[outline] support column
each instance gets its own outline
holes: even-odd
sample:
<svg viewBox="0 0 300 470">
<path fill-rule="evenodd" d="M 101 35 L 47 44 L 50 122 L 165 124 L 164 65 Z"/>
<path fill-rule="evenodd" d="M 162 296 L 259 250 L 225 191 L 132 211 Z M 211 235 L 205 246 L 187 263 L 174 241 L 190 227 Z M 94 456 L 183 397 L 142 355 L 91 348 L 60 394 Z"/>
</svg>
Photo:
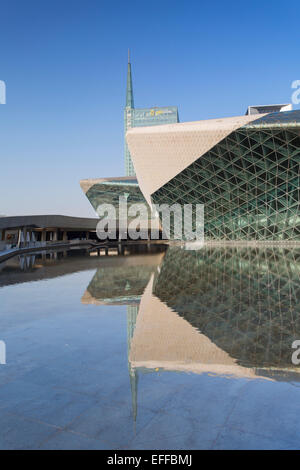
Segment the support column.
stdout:
<svg viewBox="0 0 300 470">
<path fill-rule="evenodd" d="M 118 255 L 124 255 L 124 245 L 120 243 L 118 243 L 118 248 L 117 246 L 118 251 Z"/>
<path fill-rule="evenodd" d="M 27 235 L 27 231 L 26 227 L 23 227 L 22 231 L 23 241 L 23 246 L 26 247 L 27 240 L 26 239 Z"/>
<path fill-rule="evenodd" d="M 31 240 L 31 236 L 32 230 L 30 227 L 29 229 L 27 229 L 26 239 L 26 243 L 29 247 L 30 246 Z"/>
<path fill-rule="evenodd" d="M 20 247 L 21 239 L 21 227 L 20 229 L 19 227 L 18 232 L 17 246 L 18 248 Z"/>
</svg>

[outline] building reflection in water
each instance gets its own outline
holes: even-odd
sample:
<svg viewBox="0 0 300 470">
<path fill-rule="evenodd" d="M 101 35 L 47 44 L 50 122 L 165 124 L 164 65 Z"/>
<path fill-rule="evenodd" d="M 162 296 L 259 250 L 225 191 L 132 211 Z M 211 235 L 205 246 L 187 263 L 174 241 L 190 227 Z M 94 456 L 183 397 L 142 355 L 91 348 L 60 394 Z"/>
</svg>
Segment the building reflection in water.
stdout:
<svg viewBox="0 0 300 470">
<path fill-rule="evenodd" d="M 148 249 L 148 254 L 119 257 L 112 258 L 110 266 L 102 266 L 98 268 L 82 297 L 81 301 L 85 304 L 106 305 L 127 305 L 127 344 L 128 366 L 132 399 L 132 410 L 135 422 L 137 413 L 137 399 L 138 371 L 131 363 L 129 359 L 131 346 L 137 321 L 141 299 L 149 281 L 161 263 L 166 249 L 165 245 L 154 245 Z"/>
<path fill-rule="evenodd" d="M 270 376 L 285 375 L 285 370 L 290 371 L 291 367 L 292 342 L 296 339 L 300 339 L 300 278 L 300 248 L 289 249 L 277 248 L 205 248 L 195 252 L 187 252 L 177 249 L 168 250 L 159 275 L 155 280 L 153 294 L 226 353 L 240 366 L 260 369 L 259 373 Z"/>
<path fill-rule="evenodd" d="M 127 304 L 128 363 L 132 397 L 133 415 L 135 420 L 137 413 L 137 387 L 140 373 L 169 371 L 216 374 L 230 377 L 261 378 L 276 380 L 298 380 L 298 369 L 291 362 L 293 340 L 300 339 L 300 278 L 300 248 L 287 249 L 270 247 L 243 248 L 239 247 L 207 247 L 197 251 L 187 251 L 178 247 L 170 247 L 166 253 L 150 257 L 146 263 L 141 257 L 138 265 L 133 261 L 125 266 L 115 266 L 110 268 L 99 268 L 89 285 L 82 299 L 83 303 L 116 304 Z"/>
<path fill-rule="evenodd" d="M 205 247 L 198 251 L 185 250 L 175 246 L 167 248 L 161 244 L 148 247 L 131 248 L 130 256 L 92 256 L 89 252 L 83 251 L 48 253 L 15 257 L 0 265 L 0 287 L 43 279 L 49 279 L 91 269 L 95 273 L 82 297 L 82 303 L 101 305 L 127 305 L 127 317 L 128 365 L 132 399 L 133 415 L 136 420 L 137 414 L 138 382 L 140 374 L 170 371 L 200 374 L 204 373 L 253 379 L 258 377 L 270 380 L 300 381 L 299 367 L 292 365 L 292 343 L 300 338 L 300 248 L 258 247 Z"/>
</svg>

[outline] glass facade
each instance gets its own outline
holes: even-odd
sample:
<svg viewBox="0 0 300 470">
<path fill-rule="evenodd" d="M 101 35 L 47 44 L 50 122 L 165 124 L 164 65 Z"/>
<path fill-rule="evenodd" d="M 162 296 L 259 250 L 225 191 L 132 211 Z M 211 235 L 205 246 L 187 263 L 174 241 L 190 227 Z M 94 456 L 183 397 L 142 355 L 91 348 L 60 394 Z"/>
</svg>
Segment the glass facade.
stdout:
<svg viewBox="0 0 300 470">
<path fill-rule="evenodd" d="M 137 180 L 127 180 L 125 179 L 120 181 L 116 180 L 116 181 L 111 180 L 97 183 L 91 186 L 86 193 L 88 199 L 96 212 L 99 205 L 102 204 L 112 204 L 115 208 L 116 212 L 117 220 L 119 219 L 119 215 L 118 211 L 119 205 L 119 196 L 125 196 L 127 200 L 128 205 L 141 203 L 146 204 L 144 197 L 140 190 L 138 185 Z"/>
<path fill-rule="evenodd" d="M 270 114 L 260 118 L 234 131 L 151 195 L 154 204 L 204 204 L 204 232 L 206 240 L 245 240 L 300 241 L 300 212 L 299 208 L 300 192 L 300 110 Z"/>
</svg>

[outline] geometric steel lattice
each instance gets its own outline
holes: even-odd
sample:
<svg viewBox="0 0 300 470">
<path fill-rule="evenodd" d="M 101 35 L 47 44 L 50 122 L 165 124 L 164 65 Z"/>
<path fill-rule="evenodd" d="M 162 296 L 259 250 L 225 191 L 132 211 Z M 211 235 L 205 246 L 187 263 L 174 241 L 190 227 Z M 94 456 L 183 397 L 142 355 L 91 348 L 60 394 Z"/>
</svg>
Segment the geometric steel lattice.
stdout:
<svg viewBox="0 0 300 470">
<path fill-rule="evenodd" d="M 300 190 L 300 110 L 296 111 L 270 114 L 238 129 L 230 134 L 151 195 L 154 204 L 204 204 L 204 232 L 206 240 L 300 240 L 300 212 L 299 208 Z"/>
</svg>

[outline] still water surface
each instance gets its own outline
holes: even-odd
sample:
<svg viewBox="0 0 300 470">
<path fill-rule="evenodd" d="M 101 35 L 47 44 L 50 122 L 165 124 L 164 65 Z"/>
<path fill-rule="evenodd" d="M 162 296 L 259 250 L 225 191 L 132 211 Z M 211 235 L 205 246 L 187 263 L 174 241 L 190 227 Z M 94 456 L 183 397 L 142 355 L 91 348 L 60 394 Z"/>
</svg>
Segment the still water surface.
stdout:
<svg viewBox="0 0 300 470">
<path fill-rule="evenodd" d="M 126 256 L 92 256 L 88 253 L 76 251 L 14 258 L 0 265 L 0 339 L 6 343 L 6 365 L 0 365 L 0 449 L 296 449 L 300 447 L 300 366 L 292 363 L 293 342 L 300 339 L 300 249 L 208 247 L 198 251 L 187 251 L 178 247 L 153 246 L 149 253 L 131 253 Z"/>
</svg>

